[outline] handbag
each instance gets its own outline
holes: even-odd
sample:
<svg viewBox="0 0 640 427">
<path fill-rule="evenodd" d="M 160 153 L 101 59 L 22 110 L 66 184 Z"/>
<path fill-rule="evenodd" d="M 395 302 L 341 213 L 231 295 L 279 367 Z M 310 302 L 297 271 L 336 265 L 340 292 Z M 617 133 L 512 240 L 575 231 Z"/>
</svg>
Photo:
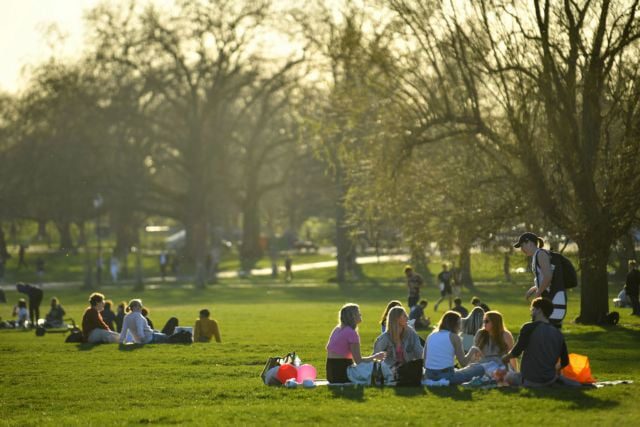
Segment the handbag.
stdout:
<svg viewBox="0 0 640 427">
<path fill-rule="evenodd" d="M 261 378 L 264 383 L 267 384 L 267 372 L 274 368 L 274 367 L 278 367 L 283 364 L 293 364 L 296 358 L 296 352 L 291 352 L 286 355 L 282 357 L 277 356 L 275 357 L 269 357 L 261 373 Z"/>
</svg>

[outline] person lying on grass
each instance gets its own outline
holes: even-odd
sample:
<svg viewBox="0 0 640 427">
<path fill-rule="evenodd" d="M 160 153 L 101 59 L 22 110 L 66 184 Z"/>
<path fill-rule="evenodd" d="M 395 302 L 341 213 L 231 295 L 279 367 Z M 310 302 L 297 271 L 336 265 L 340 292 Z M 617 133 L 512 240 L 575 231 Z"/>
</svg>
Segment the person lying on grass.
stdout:
<svg viewBox="0 0 640 427">
<path fill-rule="evenodd" d="M 326 346 L 327 352 L 326 370 L 327 376 L 327 380 L 331 383 L 348 383 L 347 368 L 355 362 L 356 364 L 376 360 L 384 360 L 386 354 L 382 351 L 366 357 L 361 357 L 360 344 L 360 339 L 357 329 L 357 325 L 363 320 L 358 305 L 350 303 L 345 305 L 340 309 L 339 316 L 339 323 L 333 330 Z"/>
<path fill-rule="evenodd" d="M 484 367 L 479 364 L 469 364 L 473 359 L 482 356 L 478 347 L 472 346 L 466 355 L 463 350 L 462 340 L 458 334 L 461 328 L 461 318 L 458 312 L 447 311 L 440 320 L 436 329 L 427 338 L 424 349 L 424 363 L 426 379 L 434 381 L 447 380 L 451 384 L 461 384 L 470 380 L 477 376 L 485 375 Z M 463 369 L 454 369 L 456 359 Z"/>
<path fill-rule="evenodd" d="M 128 333 L 134 343 L 144 344 L 153 343 L 166 343 L 168 339 L 167 335 L 153 330 L 145 318 L 142 313 L 143 305 L 141 299 L 132 299 L 129 303 L 126 311 L 128 313 L 124 318 L 122 331 L 120 335 L 120 343 L 123 344 L 128 341 Z"/>
<path fill-rule="evenodd" d="M 559 371 L 569 364 L 569 360 L 565 340 L 560 330 L 550 324 L 549 317 L 554 309 L 553 303 L 546 298 L 538 297 L 533 300 L 530 307 L 532 321 L 523 325 L 515 345 L 502 359 L 505 364 L 509 363 L 511 359 L 519 357 L 522 353 L 521 372 L 507 374 L 506 380 L 511 385 L 523 385 L 527 387 L 539 387 L 552 385 L 559 380 L 566 382 L 561 377 Z M 559 366 L 556 362 L 560 359 Z"/>
</svg>

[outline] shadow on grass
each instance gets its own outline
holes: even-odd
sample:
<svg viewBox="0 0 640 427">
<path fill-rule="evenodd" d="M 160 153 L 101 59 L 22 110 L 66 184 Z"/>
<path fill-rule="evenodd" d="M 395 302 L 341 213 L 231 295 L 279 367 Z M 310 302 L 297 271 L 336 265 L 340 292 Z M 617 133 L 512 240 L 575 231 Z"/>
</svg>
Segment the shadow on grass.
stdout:
<svg viewBox="0 0 640 427">
<path fill-rule="evenodd" d="M 361 385 L 357 385 L 330 385 L 329 387 L 334 397 L 340 398 L 347 399 L 360 402 L 364 402 L 364 390 L 365 386 Z"/>
<path fill-rule="evenodd" d="M 428 389 L 430 393 L 438 397 L 445 398 L 449 398 L 453 400 L 460 401 L 469 401 L 473 400 L 472 390 L 468 389 L 460 389 L 456 387 L 432 387 Z"/>
<path fill-rule="evenodd" d="M 426 395 L 425 387 L 419 386 L 421 387 L 394 387 L 395 394 L 400 397 L 411 397 L 422 396 Z"/>
<path fill-rule="evenodd" d="M 123 343 L 119 344 L 118 349 L 121 351 L 132 351 L 143 348 L 144 344 L 137 343 L 125 344 L 121 344 Z"/>
<path fill-rule="evenodd" d="M 80 343 L 77 345 L 77 349 L 80 351 L 88 351 L 92 350 L 97 346 L 102 345 L 98 343 Z"/>
<path fill-rule="evenodd" d="M 560 400 L 566 402 L 570 402 L 568 410 L 594 410 L 611 409 L 617 407 L 620 403 L 615 400 L 598 398 L 587 393 L 588 390 L 595 390 L 591 388 L 584 388 L 586 389 L 576 388 L 553 387 L 551 388 L 532 388 L 528 389 L 520 396 L 526 397 L 556 401 Z"/>
</svg>

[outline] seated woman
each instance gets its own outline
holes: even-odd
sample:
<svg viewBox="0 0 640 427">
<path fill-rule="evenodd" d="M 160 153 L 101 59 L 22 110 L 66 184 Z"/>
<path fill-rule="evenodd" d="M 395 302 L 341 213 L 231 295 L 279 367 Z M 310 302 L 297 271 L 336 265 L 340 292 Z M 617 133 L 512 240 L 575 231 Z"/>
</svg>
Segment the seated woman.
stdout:
<svg viewBox="0 0 640 427">
<path fill-rule="evenodd" d="M 447 380 L 451 384 L 460 384 L 469 381 L 474 377 L 484 375 L 484 367 L 479 364 L 469 365 L 472 359 L 481 353 L 479 349 L 473 345 L 466 355 L 462 346 L 462 340 L 458 334 L 461 327 L 461 317 L 457 312 L 447 311 L 441 319 L 436 329 L 427 338 L 424 349 L 425 373 L 426 379 L 434 381 Z M 466 369 L 454 369 L 455 359 Z"/>
<path fill-rule="evenodd" d="M 387 320 L 389 312 L 392 308 L 397 307 L 402 307 L 402 303 L 400 301 L 396 300 L 391 300 L 387 305 L 384 310 L 382 316 L 380 320 L 381 330 L 382 333 L 386 333 L 385 332 L 387 328 Z"/>
<path fill-rule="evenodd" d="M 384 352 L 386 356 L 384 362 L 390 367 L 399 383 L 403 383 L 415 385 L 419 385 L 422 377 L 422 364 L 423 347 L 417 334 L 414 329 L 408 326 L 408 317 L 406 311 L 401 307 L 393 307 L 389 312 L 387 323 L 388 327 L 386 332 L 380 335 L 376 340 L 374 346 L 374 352 Z"/>
<path fill-rule="evenodd" d="M 103 321 L 101 314 L 104 308 L 104 302 L 105 298 L 103 294 L 97 293 L 91 293 L 89 300 L 90 306 L 84 312 L 82 320 L 82 326 L 83 342 L 94 343 L 117 343 L 120 337 L 118 333 L 111 330 Z"/>
<path fill-rule="evenodd" d="M 49 312 L 45 318 L 45 328 L 60 328 L 66 325 L 65 324 L 63 318 L 66 313 L 56 297 L 51 298 L 51 307 Z"/>
<path fill-rule="evenodd" d="M 29 324 L 29 313 L 27 309 L 27 304 L 25 298 L 19 298 L 17 305 L 13 307 L 12 315 L 18 319 L 15 322 L 15 327 L 23 328 L 27 328 Z"/>
<path fill-rule="evenodd" d="M 474 345 L 475 334 L 483 327 L 484 312 L 483 308 L 476 307 L 469 313 L 468 317 L 462 318 L 462 326 L 460 334 L 462 341 L 464 351 L 468 352 L 470 348 Z"/>
<path fill-rule="evenodd" d="M 503 356 L 507 354 L 514 346 L 514 340 L 512 334 L 505 328 L 502 314 L 496 311 L 490 311 L 485 313 L 483 321 L 484 327 L 478 331 L 475 337 L 474 342 L 482 354 L 480 363 L 495 362 L 501 366 Z M 517 372 L 517 363 L 515 358 L 510 360 L 510 366 Z"/>
<path fill-rule="evenodd" d="M 127 309 L 128 314 L 124 317 L 122 330 L 120 336 L 120 344 L 127 342 L 127 335 L 130 335 L 134 343 L 148 344 L 149 343 L 166 343 L 168 339 L 167 335 L 157 332 L 152 329 L 142 313 L 143 305 L 141 299 L 134 299 L 129 302 Z"/>
<path fill-rule="evenodd" d="M 326 370 L 327 376 L 327 380 L 331 383 L 344 383 L 349 382 L 346 369 L 354 363 L 358 363 L 376 360 L 383 360 L 385 356 L 385 352 L 381 352 L 365 357 L 361 357 L 360 346 L 360 338 L 357 332 L 357 325 L 363 320 L 358 305 L 354 304 L 346 304 L 340 309 L 339 316 L 339 323 L 333 330 L 326 346 L 327 352 Z"/>
</svg>

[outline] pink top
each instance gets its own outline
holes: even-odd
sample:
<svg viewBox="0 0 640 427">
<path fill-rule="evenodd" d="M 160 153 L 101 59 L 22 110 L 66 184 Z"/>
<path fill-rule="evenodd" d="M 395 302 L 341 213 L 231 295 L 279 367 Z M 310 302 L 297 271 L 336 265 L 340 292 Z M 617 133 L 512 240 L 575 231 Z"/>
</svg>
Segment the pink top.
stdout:
<svg viewBox="0 0 640 427">
<path fill-rule="evenodd" d="M 352 359 L 351 344 L 355 344 L 360 342 L 360 338 L 357 332 L 352 328 L 348 326 L 342 327 L 336 326 L 332 332 L 326 347 L 327 350 L 333 353 L 342 355 L 346 359 Z"/>
</svg>

